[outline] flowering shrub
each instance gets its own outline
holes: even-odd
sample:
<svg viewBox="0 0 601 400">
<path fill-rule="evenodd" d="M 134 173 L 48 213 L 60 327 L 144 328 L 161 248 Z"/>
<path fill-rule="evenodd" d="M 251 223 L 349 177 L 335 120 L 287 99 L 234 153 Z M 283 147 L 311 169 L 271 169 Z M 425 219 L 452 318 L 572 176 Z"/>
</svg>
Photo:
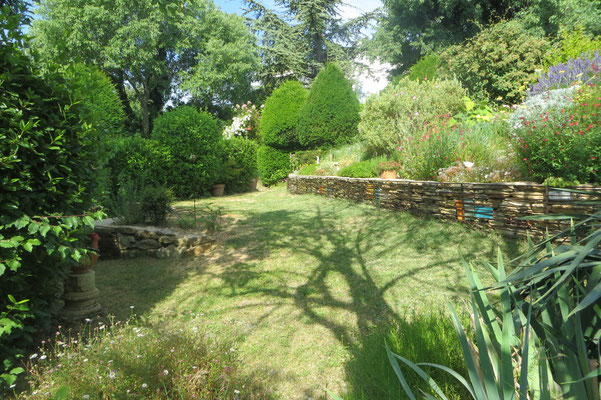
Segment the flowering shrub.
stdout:
<svg viewBox="0 0 601 400">
<path fill-rule="evenodd" d="M 599 163 L 601 156 L 601 87 L 587 85 L 579 90 L 572 107 L 559 109 L 549 109 L 537 115 L 533 119 L 523 119 L 523 126 L 515 131 L 514 147 L 519 156 L 520 163 L 524 173 L 533 180 L 541 182 L 550 177 L 562 178 L 566 180 L 585 182 L 601 182 L 601 173 Z"/>
<path fill-rule="evenodd" d="M 257 107 L 249 101 L 245 104 L 240 105 L 236 104 L 234 108 L 234 116 L 231 124 L 225 127 L 223 131 L 223 135 L 225 139 L 230 139 L 234 137 L 241 137 L 251 139 L 259 139 L 259 131 L 258 127 L 261 116 L 261 112 L 263 105 L 259 108 Z"/>
<path fill-rule="evenodd" d="M 377 96 L 372 96 L 368 99 L 362 112 L 359 127 L 360 136 L 368 146 L 389 151 L 399 146 L 402 141 L 410 137 L 421 136 L 425 124 L 430 123 L 437 124 L 445 114 L 456 114 L 464 104 L 463 98 L 467 93 L 456 80 L 429 81 L 419 82 L 406 79 L 389 86 Z"/>
<path fill-rule="evenodd" d="M 527 121 L 532 119 L 536 116 L 550 109 L 560 109 L 570 107 L 573 103 L 573 98 L 578 89 L 578 86 L 573 86 L 568 88 L 554 89 L 535 95 L 528 96 L 522 104 L 516 107 L 514 112 L 507 118 L 507 123 L 510 130 L 514 130 L 523 127 L 523 121 Z"/>
<path fill-rule="evenodd" d="M 482 123 L 471 126 L 466 125 L 452 126 L 446 120 L 439 123 L 426 124 L 423 135 L 411 136 L 403 139 L 394 156 L 402 165 L 400 172 L 402 177 L 413 179 L 433 180 L 438 178 L 438 171 L 458 163 L 470 167 L 480 168 L 485 165 L 493 165 L 507 153 L 506 141 L 502 137 L 503 124 L 487 123 Z"/>
<path fill-rule="evenodd" d="M 592 53 L 583 53 L 578 57 L 550 67 L 548 71 L 538 79 L 537 83 L 532 86 L 529 91 L 529 95 L 536 95 L 552 89 L 563 88 L 579 83 L 594 83 L 599 81 L 599 67 L 601 64 L 601 51 L 597 50 Z"/>
</svg>

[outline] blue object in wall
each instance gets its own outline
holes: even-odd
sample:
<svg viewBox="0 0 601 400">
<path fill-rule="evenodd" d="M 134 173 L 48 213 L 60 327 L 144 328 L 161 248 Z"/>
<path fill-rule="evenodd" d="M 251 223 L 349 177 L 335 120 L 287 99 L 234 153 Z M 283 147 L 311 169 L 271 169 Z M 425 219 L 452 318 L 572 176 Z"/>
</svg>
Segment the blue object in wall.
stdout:
<svg viewBox="0 0 601 400">
<path fill-rule="evenodd" d="M 476 206 L 475 209 L 475 217 L 478 218 L 489 219 L 493 219 L 493 209 L 490 207 L 486 207 Z"/>
</svg>

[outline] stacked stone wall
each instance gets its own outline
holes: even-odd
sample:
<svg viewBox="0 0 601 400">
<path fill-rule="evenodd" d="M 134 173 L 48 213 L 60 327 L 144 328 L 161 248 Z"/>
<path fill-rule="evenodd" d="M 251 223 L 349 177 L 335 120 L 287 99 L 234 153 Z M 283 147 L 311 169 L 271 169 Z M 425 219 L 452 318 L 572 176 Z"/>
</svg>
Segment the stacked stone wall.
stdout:
<svg viewBox="0 0 601 400">
<path fill-rule="evenodd" d="M 199 255 L 205 253 L 214 243 L 214 239 L 204 235 L 189 234 L 166 228 L 147 227 L 109 224 L 101 223 L 96 226 L 95 230 L 101 237 L 99 244 L 99 251 L 102 259 L 127 258 L 132 258 L 146 256 L 161 258 L 189 255 Z"/>
<path fill-rule="evenodd" d="M 570 225 L 568 221 L 530 221 L 518 219 L 521 217 L 546 214 L 562 213 L 579 214 L 599 211 L 591 206 L 577 203 L 592 199 L 588 194 L 561 191 L 539 184 L 525 182 L 505 183 L 455 183 L 403 180 L 398 179 L 388 180 L 373 178 L 349 178 L 329 176 L 303 176 L 291 174 L 288 178 L 288 191 L 294 194 L 305 194 L 309 193 L 347 199 L 357 202 L 365 202 L 380 207 L 396 210 L 406 210 L 414 213 L 441 218 L 458 220 L 462 222 L 500 231 L 504 235 L 513 236 L 529 234 L 540 237 L 548 228 L 552 233 Z M 570 189 L 592 191 L 601 193 L 601 188 L 588 185 L 581 185 Z"/>
</svg>

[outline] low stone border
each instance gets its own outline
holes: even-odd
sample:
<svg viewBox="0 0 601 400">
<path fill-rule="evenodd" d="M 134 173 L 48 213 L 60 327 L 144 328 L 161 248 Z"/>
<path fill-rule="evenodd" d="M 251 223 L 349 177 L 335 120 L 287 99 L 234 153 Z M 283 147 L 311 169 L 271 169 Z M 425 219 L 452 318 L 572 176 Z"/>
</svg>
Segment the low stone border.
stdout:
<svg viewBox="0 0 601 400">
<path fill-rule="evenodd" d="M 349 178 L 330 176 L 305 176 L 290 174 L 287 183 L 289 192 L 295 194 L 311 193 L 369 203 L 386 208 L 398 210 L 406 210 L 439 218 L 453 219 L 480 226 L 497 230 L 504 235 L 513 236 L 529 233 L 539 236 L 548 229 L 552 232 L 564 228 L 570 221 L 526 221 L 517 219 L 524 216 L 559 213 L 589 213 L 594 211 L 594 207 L 576 204 L 578 201 L 591 200 L 589 195 L 559 191 L 544 185 L 526 182 L 502 183 L 451 183 L 428 181 L 418 181 L 395 179 L 387 180 L 376 178 Z M 601 192 L 601 188 L 590 185 L 581 185 L 573 189 Z"/>
<path fill-rule="evenodd" d="M 106 220 L 97 224 L 95 230 L 101 237 L 99 246 L 102 259 L 127 258 L 132 258 L 146 256 L 161 258 L 190 255 L 202 255 L 214 244 L 215 240 L 205 235 L 189 234 L 167 228 L 162 228 L 147 226 L 115 225 L 112 220 Z"/>
</svg>

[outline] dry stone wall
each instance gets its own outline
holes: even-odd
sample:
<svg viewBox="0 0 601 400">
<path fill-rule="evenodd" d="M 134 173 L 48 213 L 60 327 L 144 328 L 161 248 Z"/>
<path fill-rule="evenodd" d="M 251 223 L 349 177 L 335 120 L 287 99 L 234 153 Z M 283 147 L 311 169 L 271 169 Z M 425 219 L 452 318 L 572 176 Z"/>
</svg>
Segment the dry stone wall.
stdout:
<svg viewBox="0 0 601 400">
<path fill-rule="evenodd" d="M 547 229 L 553 232 L 565 227 L 570 221 L 527 221 L 518 219 L 525 216 L 558 213 L 588 213 L 595 210 L 592 206 L 576 204 L 584 200 L 591 200 L 591 195 L 561 191 L 539 184 L 526 182 L 504 183 L 451 183 L 394 179 L 388 180 L 373 178 L 349 178 L 329 176 L 303 176 L 291 174 L 288 178 L 288 191 L 296 195 L 310 193 L 368 203 L 381 207 L 396 210 L 405 210 L 424 215 L 455 220 L 497 230 L 508 236 L 524 235 L 528 232 L 535 236 L 540 236 Z M 581 185 L 572 189 L 592 191 L 601 193 L 601 188 L 588 185 Z"/>
<path fill-rule="evenodd" d="M 102 237 L 99 243 L 100 254 L 103 259 L 124 258 L 132 258 L 146 256 L 161 258 L 189 255 L 199 255 L 205 253 L 214 243 L 214 239 L 204 235 L 189 234 L 166 228 L 149 227 L 122 225 L 114 225 L 109 222 L 98 223 L 94 231 Z"/>
</svg>

